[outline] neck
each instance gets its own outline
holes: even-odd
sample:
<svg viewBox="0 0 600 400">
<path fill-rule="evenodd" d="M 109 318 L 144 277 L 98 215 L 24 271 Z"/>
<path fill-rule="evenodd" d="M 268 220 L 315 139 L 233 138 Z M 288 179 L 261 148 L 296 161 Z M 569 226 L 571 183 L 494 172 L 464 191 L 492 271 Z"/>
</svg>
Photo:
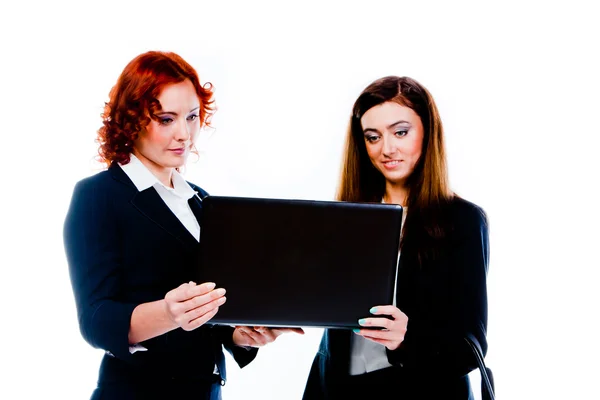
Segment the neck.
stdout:
<svg viewBox="0 0 600 400">
<path fill-rule="evenodd" d="M 384 202 L 390 204 L 398 204 L 406 208 L 406 204 L 408 196 L 408 189 L 402 185 L 396 184 L 391 184 L 386 182 L 386 188 L 383 199 Z"/>
<path fill-rule="evenodd" d="M 161 183 L 167 187 L 173 187 L 172 182 L 172 178 L 173 168 L 160 166 L 149 159 L 145 157 L 134 148 L 133 153 L 142 163 Z"/>
<path fill-rule="evenodd" d="M 167 187 L 173 188 L 172 179 L 172 175 L 173 169 L 171 168 L 166 168 L 156 172 L 152 170 L 151 170 L 153 173 L 159 180 L 162 183 Z"/>
</svg>

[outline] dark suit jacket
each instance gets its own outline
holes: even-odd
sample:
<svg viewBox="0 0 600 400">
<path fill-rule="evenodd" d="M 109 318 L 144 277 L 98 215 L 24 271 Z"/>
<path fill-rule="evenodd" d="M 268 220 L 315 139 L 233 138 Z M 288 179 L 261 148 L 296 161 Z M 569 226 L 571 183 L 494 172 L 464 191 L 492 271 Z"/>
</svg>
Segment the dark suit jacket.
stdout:
<svg viewBox="0 0 600 400">
<path fill-rule="evenodd" d="M 220 398 L 220 386 L 214 382 L 225 384 L 226 372 L 223 344 L 242 368 L 256 357 L 256 350 L 248 350 L 232 345 L 232 327 L 206 325 L 189 332 L 178 329 L 141 343 L 148 351 L 129 352 L 128 334 L 131 316 L 134 309 L 139 304 L 162 299 L 168 291 L 194 279 L 199 245 L 151 186 L 140 193 L 118 164 L 114 164 L 107 170 L 82 180 L 76 184 L 64 226 L 64 241 L 81 334 L 90 345 L 106 351 L 100 369 L 97 389 L 93 398 L 126 399 L 159 397 L 161 390 L 173 395 L 173 388 L 178 388 L 180 395 L 195 399 Z M 202 201 L 195 196 L 188 203 L 201 224 Z M 205 190 L 191 184 L 200 197 L 206 196 Z M 220 375 L 212 375 L 216 364 Z"/>
<path fill-rule="evenodd" d="M 409 318 L 405 339 L 397 350 L 387 352 L 388 360 L 392 365 L 390 372 L 394 378 L 374 383 L 372 398 L 378 398 L 376 393 L 391 391 L 397 399 L 468 399 L 471 394 L 467 373 L 477 367 L 476 361 L 463 338 L 467 333 L 473 333 L 486 353 L 487 303 L 486 279 L 489 255 L 487 219 L 483 210 L 474 204 L 456 197 L 445 210 L 451 231 L 443 241 L 441 255 L 435 260 L 428 260 L 419 268 L 416 249 L 406 244 L 402 249 L 398 275 L 396 304 Z M 337 391 L 348 378 L 351 330 L 325 330 L 317 355 L 310 371 L 304 394 L 305 400 L 342 398 Z"/>
</svg>

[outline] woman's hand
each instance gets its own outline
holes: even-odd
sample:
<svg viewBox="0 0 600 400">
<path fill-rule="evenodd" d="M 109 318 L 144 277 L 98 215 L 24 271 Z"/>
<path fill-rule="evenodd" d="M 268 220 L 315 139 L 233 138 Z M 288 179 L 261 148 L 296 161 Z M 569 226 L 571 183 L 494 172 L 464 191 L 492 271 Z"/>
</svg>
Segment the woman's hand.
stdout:
<svg viewBox="0 0 600 400">
<path fill-rule="evenodd" d="M 260 347 L 272 342 L 280 335 L 286 332 L 293 332 L 301 334 L 305 334 L 302 328 L 277 328 L 261 327 L 237 326 L 233 333 L 233 341 L 237 346 L 248 347 Z"/>
<path fill-rule="evenodd" d="M 215 283 L 205 283 L 198 285 L 193 282 L 183 284 L 167 293 L 164 297 L 166 312 L 171 321 L 184 330 L 189 331 L 196 329 L 211 319 L 217 312 L 220 306 L 225 303 L 227 297 L 224 297 L 225 289 L 220 288 L 215 290 Z"/>
<path fill-rule="evenodd" d="M 390 315 L 392 320 L 384 317 L 376 318 L 372 317 L 359 320 L 359 325 L 367 327 L 381 327 L 385 329 L 355 329 L 354 332 L 368 339 L 386 346 L 390 350 L 394 350 L 398 348 L 403 341 L 407 330 L 408 318 L 405 314 L 396 307 L 391 305 L 373 307 L 370 312 L 375 315 Z"/>
</svg>

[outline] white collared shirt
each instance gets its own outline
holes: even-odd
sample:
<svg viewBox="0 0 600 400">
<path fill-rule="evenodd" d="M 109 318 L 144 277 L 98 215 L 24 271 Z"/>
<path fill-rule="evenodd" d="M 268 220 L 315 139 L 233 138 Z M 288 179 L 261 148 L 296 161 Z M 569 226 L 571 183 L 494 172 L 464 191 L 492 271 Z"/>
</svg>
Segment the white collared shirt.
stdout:
<svg viewBox="0 0 600 400">
<path fill-rule="evenodd" d="M 173 213 L 191 234 L 195 238 L 199 241 L 200 233 L 200 226 L 189 205 L 188 200 L 196 194 L 196 193 L 180 174 L 175 170 L 173 170 L 172 177 L 173 188 L 165 186 L 134 154 L 130 154 L 130 162 L 124 165 L 119 164 L 123 170 L 131 180 L 140 192 L 151 187 L 155 189 L 161 198 Z M 128 346 L 131 354 L 137 351 L 147 351 L 146 348 L 138 344 Z"/>
<path fill-rule="evenodd" d="M 198 242 L 200 237 L 200 226 L 187 201 L 196 194 L 196 193 L 179 173 L 173 169 L 172 178 L 173 188 L 167 187 L 134 155 L 130 153 L 130 163 L 123 165 L 119 164 L 123 170 L 129 177 L 140 192 L 149 188 L 153 187 L 172 212 L 192 235 Z"/>
<path fill-rule="evenodd" d="M 388 361 L 385 345 L 380 344 L 372 341 L 356 334 L 352 334 L 350 346 L 350 362 L 349 371 L 350 375 L 358 375 L 393 366 Z M 396 290 L 398 274 L 398 266 L 400 259 L 400 246 L 398 252 L 398 259 L 396 269 L 396 280 L 394 287 L 393 305 L 396 306 Z M 404 207 L 402 215 L 401 232 L 406 216 L 406 207 Z"/>
</svg>

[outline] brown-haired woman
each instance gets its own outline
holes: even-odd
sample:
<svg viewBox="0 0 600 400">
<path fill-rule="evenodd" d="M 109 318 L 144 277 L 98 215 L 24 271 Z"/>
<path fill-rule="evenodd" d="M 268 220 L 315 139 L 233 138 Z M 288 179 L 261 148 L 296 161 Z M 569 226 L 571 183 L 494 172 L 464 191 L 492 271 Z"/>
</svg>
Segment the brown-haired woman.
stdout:
<svg viewBox="0 0 600 400">
<path fill-rule="evenodd" d="M 379 330 L 363 329 L 352 331 L 326 329 L 308 378 L 303 398 L 307 400 L 384 398 L 397 399 L 472 399 L 468 373 L 478 366 L 464 337 L 473 336 L 486 353 L 487 301 L 486 281 L 489 255 L 487 218 L 482 208 L 454 194 L 449 187 L 442 124 L 435 102 L 428 90 L 415 80 L 407 77 L 388 76 L 377 80 L 366 87 L 355 102 L 349 124 L 341 180 L 337 198 L 341 201 L 393 203 L 403 205 L 405 219 L 402 227 L 394 304 L 373 305 L 372 316 L 358 322 L 365 327 L 383 327 Z"/>
<path fill-rule="evenodd" d="M 203 126 L 208 125 L 213 112 L 212 85 L 201 83 L 195 70 L 176 53 L 151 51 L 136 57 L 128 63 L 111 92 L 103 114 L 103 126 L 98 130 L 99 154 L 108 169 L 76 183 L 64 227 L 64 240 L 81 333 L 88 344 L 105 351 L 100 368 L 97 387 L 92 395 L 92 399 L 220 399 L 226 373 L 223 345 L 242 368 L 256 357 L 256 348 L 276 339 L 286 329 L 278 329 L 219 326 L 207 324 L 225 302 L 225 290 L 210 282 L 198 284 L 193 282 L 200 236 L 201 199 L 208 194 L 201 188 L 186 181 L 178 171 L 185 163 Z"/>
</svg>

